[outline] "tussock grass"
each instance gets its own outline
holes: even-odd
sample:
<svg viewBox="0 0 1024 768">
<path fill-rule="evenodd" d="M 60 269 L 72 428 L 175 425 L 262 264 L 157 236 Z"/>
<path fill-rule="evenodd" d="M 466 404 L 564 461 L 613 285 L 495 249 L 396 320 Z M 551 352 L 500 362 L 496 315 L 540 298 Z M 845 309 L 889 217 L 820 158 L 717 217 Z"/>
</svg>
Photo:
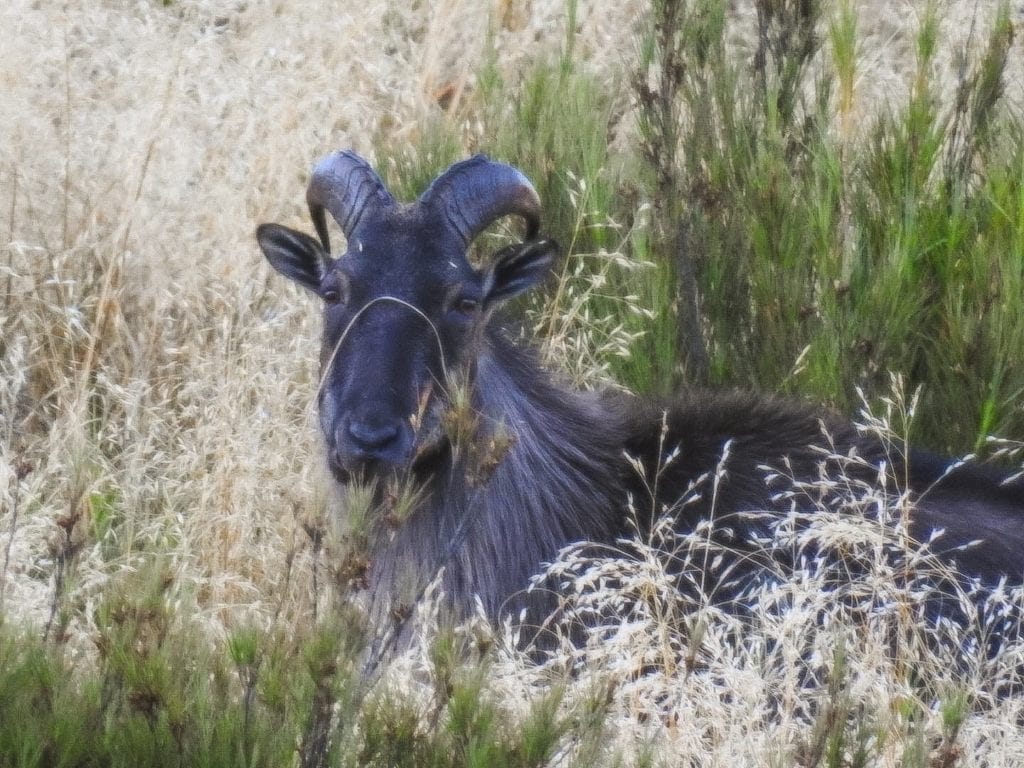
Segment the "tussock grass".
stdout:
<svg viewBox="0 0 1024 768">
<path fill-rule="evenodd" d="M 669 586 L 680 562 L 716 565 L 701 531 L 621 543 L 631 560 L 567 551 L 554 566 L 578 612 L 600 614 L 592 646 L 567 647 L 536 664 L 480 625 L 442 632 L 425 600 L 422 638 L 369 693 L 357 676 L 363 644 L 358 613 L 342 599 L 359 566 L 335 539 L 310 404 L 317 384 L 315 311 L 296 289 L 272 277 L 252 241 L 254 223 L 271 218 L 305 228 L 302 191 L 312 158 L 346 145 L 372 156 L 399 195 L 415 195 L 438 170 L 470 151 L 487 151 L 524 169 L 543 195 L 548 228 L 568 252 L 545 297 L 520 307 L 548 362 L 585 386 L 607 383 L 651 392 L 698 380 L 801 392 L 849 410 L 889 395 L 889 370 L 925 387 L 913 426 L 882 419 L 886 428 L 945 449 L 1001 452 L 1018 465 L 1022 424 L 1024 137 L 1020 127 L 1020 51 L 1008 10 L 975 13 L 974 3 L 840 5 L 804 22 L 765 14 L 798 5 L 755 3 L 726 15 L 710 0 L 690 3 L 679 35 L 658 35 L 656 20 L 678 2 L 587 4 L 550 0 L 411 4 L 141 2 L 7 2 L 0 7 L 0 137 L 0 762 L 6 765 L 653 764 L 900 765 L 1011 764 L 1021 757 L 1019 698 L 994 696 L 1020 674 L 1019 642 L 983 659 L 984 618 L 925 632 L 918 611 L 921 584 L 900 579 L 899 557 L 918 557 L 899 533 L 907 502 L 895 489 L 847 488 L 849 509 L 871 509 L 866 528 L 834 514 L 781 522 L 764 544 L 807 553 L 811 542 L 854 559 L 867 576 L 834 602 L 844 558 L 780 567 L 767 557 L 766 580 L 739 597 L 749 606 L 740 619 Z M 804 47 L 787 47 L 786 24 L 805 23 Z M 992 612 L 1022 599 L 1008 590 L 993 597 Z M 644 599 L 618 603 L 611 583 Z"/>
</svg>

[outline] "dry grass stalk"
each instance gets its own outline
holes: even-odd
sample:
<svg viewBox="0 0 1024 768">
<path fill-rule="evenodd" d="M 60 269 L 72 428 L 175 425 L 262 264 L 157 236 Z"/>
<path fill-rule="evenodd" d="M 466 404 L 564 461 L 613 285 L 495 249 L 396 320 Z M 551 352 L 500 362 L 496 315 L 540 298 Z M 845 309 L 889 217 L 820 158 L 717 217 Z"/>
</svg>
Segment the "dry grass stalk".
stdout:
<svg viewBox="0 0 1024 768">
<path fill-rule="evenodd" d="M 369 150 L 372 136 L 415 144 L 427 119 L 437 115 L 436 92 L 455 83 L 447 108 L 454 111 L 473 86 L 489 21 L 470 0 L 407 5 L 371 1 L 351 10 L 327 2 L 215 3 L 204 0 L 134 4 L 72 0 L 62 4 L 8 0 L 1 5 L 0 209 L 6 212 L 0 318 L 0 530 L 5 539 L 0 601 L 8 619 L 67 635 L 71 646 L 88 652 L 96 629 L 91 608 L 113 576 L 140 568 L 146 551 L 163 552 L 174 576 L 173 599 L 210 639 L 224 639 L 238 626 L 292 628 L 318 615 L 326 556 L 320 460 L 308 405 L 317 384 L 314 309 L 293 288 L 271 279 L 252 242 L 253 223 L 274 213 L 302 226 L 305 214 L 295 193 L 312 158 L 340 146 Z M 770 699 L 798 681 L 797 660 L 734 642 L 740 627 L 705 605 L 687 619 L 667 587 L 659 542 L 632 542 L 629 568 L 614 559 L 582 561 L 569 551 L 557 565 L 585 612 L 602 578 L 629 580 L 646 611 L 618 624 L 599 649 L 567 650 L 563 666 L 593 662 L 611 670 L 614 683 L 581 676 L 573 685 L 579 693 L 606 686 L 615 716 L 611 745 L 645 737 L 683 748 L 718 750 L 708 763 L 754 764 L 773 749 L 790 750 L 808 713 L 796 698 Z M 913 63 L 904 46 L 913 37 L 915 3 L 863 4 L 857 27 L 864 33 L 850 115 L 901 88 Z M 616 328 L 595 331 L 583 297 L 566 282 L 556 311 L 536 319 L 553 330 L 550 360 L 580 361 L 570 374 L 592 382 L 603 356 L 623 342 Z M 580 6 L 576 52 L 594 72 L 609 71 L 631 52 L 639 2 Z M 515 19 L 495 32 L 502 67 L 510 74 L 560 43 L 565 6 L 558 0 L 517 3 Z M 906 695 L 868 624 L 869 641 L 850 664 L 851 696 L 875 696 L 882 712 Z M 1020 748 L 1020 738 L 1003 727 L 1021 715 L 1008 701 L 993 705 L 992 717 L 967 722 L 958 742 L 988 754 Z M 509 656 L 502 680 L 511 701 L 525 700 L 554 673 Z M 785 594 L 766 591 L 761 602 L 790 600 L 820 611 L 820 574 L 810 572 Z M 805 613 L 757 617 L 776 638 L 795 638 L 806 630 Z M 951 31 L 973 12 L 974 3 L 954 2 L 943 23 Z M 699 541 L 672 542 L 676 557 L 714 557 Z M 768 706 L 780 715 L 782 728 L 773 733 L 755 728 Z M 807 650 L 823 654 L 822 636 L 812 637 Z M 759 659 L 776 664 L 767 678 L 759 673 Z M 614 262 L 617 253 L 576 257 Z M 648 666 L 666 672 L 660 680 L 641 671 Z M 304 754 L 320 754 L 314 733 Z M 977 668 L 979 682 L 999 670 Z M 602 289 L 598 268 L 590 290 Z"/>
</svg>

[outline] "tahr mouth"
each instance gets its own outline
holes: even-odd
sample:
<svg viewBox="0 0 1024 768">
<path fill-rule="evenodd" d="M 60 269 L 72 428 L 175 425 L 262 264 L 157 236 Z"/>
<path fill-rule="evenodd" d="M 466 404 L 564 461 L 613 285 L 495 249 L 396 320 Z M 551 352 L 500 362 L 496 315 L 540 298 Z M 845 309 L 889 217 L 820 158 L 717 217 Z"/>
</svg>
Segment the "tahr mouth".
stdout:
<svg viewBox="0 0 1024 768">
<path fill-rule="evenodd" d="M 351 481 L 353 476 L 353 472 L 343 466 L 338 462 L 332 459 L 331 458 L 328 462 L 329 469 L 334 479 L 339 483 L 343 485 L 348 485 Z"/>
<path fill-rule="evenodd" d="M 383 451 L 377 452 L 364 451 L 346 444 L 342 438 L 328 439 L 329 466 L 334 479 L 344 485 L 357 481 L 372 481 L 380 479 L 405 478 L 428 472 L 436 468 L 436 462 L 451 450 L 453 437 L 452 433 L 453 409 L 447 397 L 440 393 L 433 386 L 427 386 L 421 395 L 416 412 L 409 416 L 405 428 L 410 430 L 411 446 L 405 451 L 391 453 Z M 346 430 L 339 430 L 343 435 Z"/>
<path fill-rule="evenodd" d="M 335 452 L 328 462 L 330 472 L 335 480 L 344 486 L 356 481 L 362 482 L 390 478 L 401 478 L 429 471 L 434 467 L 436 461 L 447 453 L 450 447 L 448 436 L 440 423 L 427 434 L 419 434 L 411 456 L 407 462 L 396 463 L 375 459 L 339 457 Z"/>
</svg>

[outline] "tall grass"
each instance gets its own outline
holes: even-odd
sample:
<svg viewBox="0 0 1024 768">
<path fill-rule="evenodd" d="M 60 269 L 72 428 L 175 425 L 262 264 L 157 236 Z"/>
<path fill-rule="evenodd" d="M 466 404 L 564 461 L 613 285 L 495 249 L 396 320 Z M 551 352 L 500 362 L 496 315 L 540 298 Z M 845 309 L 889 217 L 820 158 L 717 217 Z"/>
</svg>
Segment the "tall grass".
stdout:
<svg viewBox="0 0 1024 768">
<path fill-rule="evenodd" d="M 424 637 L 369 690 L 358 674 L 364 642 L 358 612 L 342 598 L 360 570 L 333 535 L 310 405 L 315 384 L 316 313 L 295 289 L 272 277 L 251 243 L 254 222 L 271 218 L 306 227 L 301 194 L 311 159 L 342 145 L 371 155 L 399 197 L 413 197 L 447 163 L 478 150 L 520 166 L 539 187 L 548 228 L 566 254 L 545 293 L 515 308 L 549 364 L 581 383 L 656 392 L 696 383 L 781 390 L 826 401 L 845 411 L 887 400 L 891 371 L 924 393 L 914 419 L 893 428 L 937 449 L 988 450 L 987 435 L 1023 435 L 1024 134 L 1003 71 L 1019 64 L 1006 7 L 959 43 L 946 39 L 939 7 L 925 4 L 917 30 L 902 40 L 917 53 L 891 100 L 869 99 L 872 62 L 862 48 L 876 22 L 852 4 L 755 3 L 749 17 L 714 0 L 612 4 L 502 3 L 488 20 L 475 3 L 365 4 L 355 13 L 330 4 L 66 3 L 62 9 L 15 0 L 0 9 L 5 110 L 0 111 L 0 578 L 0 765 L 653 765 L 657 764 L 934 765 L 1011 762 L 1020 755 L 1019 702 L 993 693 L 1019 673 L 1019 646 L 988 662 L 961 636 L 946 637 L 966 655 L 957 666 L 914 623 L 913 591 L 871 547 L 896 552 L 898 524 L 852 530 L 823 514 L 813 532 L 869 563 L 868 611 L 845 613 L 852 600 L 823 605 L 836 573 L 800 570 L 753 600 L 745 624 L 674 591 L 670 564 L 687 557 L 715 563 L 701 535 L 628 542 L 606 560 L 567 551 L 555 566 L 579 612 L 600 614 L 592 647 L 567 647 L 538 665 L 482 625 L 440 633 L 423 607 Z M 765 546 L 802 546 L 801 530 L 781 528 Z M 612 581 L 639 595 L 622 614 Z M 850 508 L 878 502 L 877 489 L 860 488 Z M 499 228 L 482 242 L 480 257 L 511 232 Z"/>
<path fill-rule="evenodd" d="M 942 451 L 974 450 L 990 432 L 1016 434 L 1021 431 L 1021 368 L 1013 363 L 1024 326 L 1019 289 L 1021 243 L 1016 222 L 1018 202 L 1003 179 L 1020 175 L 1019 114 L 1002 102 L 1004 70 L 1011 42 L 1007 7 L 998 11 L 987 41 L 972 40 L 956 53 L 955 98 L 943 101 L 934 81 L 938 8 L 927 6 L 917 37 L 917 69 L 905 102 L 885 104 L 876 115 L 854 116 L 856 20 L 849 5 L 841 5 L 829 20 L 817 3 L 757 4 L 758 42 L 752 61 L 731 54 L 720 5 L 682 2 L 656 3 L 639 70 L 642 160 L 654 176 L 650 189 L 662 234 L 649 258 L 676 268 L 682 351 L 697 362 L 689 379 L 810 394 L 849 411 L 859 387 L 871 394 L 885 388 L 888 371 L 905 372 L 912 386 L 924 385 L 925 403 L 918 441 Z M 673 35 L 663 33 L 669 18 L 676 18 Z M 698 324 L 693 317 L 693 305 L 704 314 Z"/>
</svg>

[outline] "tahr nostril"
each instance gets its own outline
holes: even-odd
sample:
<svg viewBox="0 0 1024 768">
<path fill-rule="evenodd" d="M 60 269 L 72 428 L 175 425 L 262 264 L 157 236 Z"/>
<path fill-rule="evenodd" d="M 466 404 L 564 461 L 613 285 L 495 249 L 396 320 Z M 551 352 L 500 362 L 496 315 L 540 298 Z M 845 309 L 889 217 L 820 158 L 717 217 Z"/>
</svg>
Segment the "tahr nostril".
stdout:
<svg viewBox="0 0 1024 768">
<path fill-rule="evenodd" d="M 400 431 L 400 426 L 397 422 L 367 423 L 352 421 L 348 428 L 349 435 L 357 445 L 366 450 L 370 450 L 386 448 L 398 438 Z"/>
</svg>

